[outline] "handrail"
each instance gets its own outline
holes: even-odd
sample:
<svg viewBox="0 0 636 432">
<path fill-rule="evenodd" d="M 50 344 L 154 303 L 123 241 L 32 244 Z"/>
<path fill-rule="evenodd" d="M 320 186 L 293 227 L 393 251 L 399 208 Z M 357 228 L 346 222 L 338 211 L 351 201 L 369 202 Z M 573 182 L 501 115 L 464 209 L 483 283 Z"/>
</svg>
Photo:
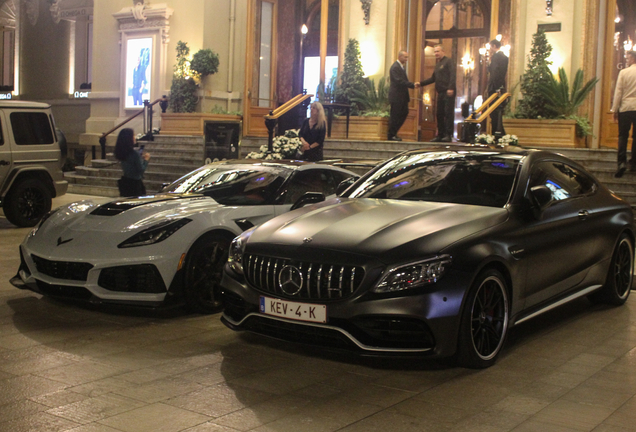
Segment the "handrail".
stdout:
<svg viewBox="0 0 636 432">
<path fill-rule="evenodd" d="M 312 94 L 298 94 L 298 95 L 286 102 L 284 104 L 272 111 L 271 110 L 269 115 L 265 115 L 264 118 L 268 120 L 274 120 L 280 118 L 284 114 L 298 105 L 308 98 L 315 96 Z"/>
<path fill-rule="evenodd" d="M 498 107 L 512 94 L 508 93 L 503 93 L 495 102 L 491 104 L 491 100 L 495 98 L 492 97 L 495 96 L 499 93 L 495 93 L 489 97 L 478 109 L 467 118 L 466 118 L 465 122 L 474 123 L 480 123 L 483 121 Z M 473 115 L 482 110 L 482 107 L 487 106 L 488 103 L 490 105 L 486 111 L 482 113 L 480 117 L 476 119 L 472 118 Z"/>
<path fill-rule="evenodd" d="M 264 116 L 266 126 L 268 130 L 268 153 L 273 153 L 273 142 L 274 130 L 280 117 L 306 100 L 314 96 L 313 94 L 304 94 L 302 93 L 297 95 L 279 107 L 273 110 L 267 115 Z"/>
<path fill-rule="evenodd" d="M 498 93 L 495 92 L 482 103 L 479 108 L 478 108 L 466 118 L 468 120 L 472 119 L 473 115 L 480 112 L 486 108 L 487 107 L 488 107 L 491 102 L 498 97 Z"/>
<path fill-rule="evenodd" d="M 144 108 L 133 114 L 110 130 L 104 133 L 100 136 L 99 141 L 101 147 L 102 159 L 106 159 L 106 137 L 110 134 L 140 115 L 147 112 L 148 114 L 148 127 L 146 127 L 146 123 L 144 118 L 144 133 L 147 138 L 150 134 L 150 140 L 152 140 L 152 107 L 158 103 L 159 103 L 162 110 L 165 114 L 168 102 L 168 99 L 165 95 L 161 98 L 157 99 L 151 103 L 147 100 L 144 101 Z M 95 158 L 95 149 L 93 146 L 93 158 Z"/>
<path fill-rule="evenodd" d="M 145 108 L 143 108 L 137 112 L 126 119 L 114 127 L 110 130 L 102 134 L 100 138 L 104 138 L 119 128 L 145 112 Z M 154 105 L 163 101 L 167 101 L 167 97 L 165 96 L 161 98 L 160 98 L 149 104 L 149 106 L 154 106 Z"/>
</svg>

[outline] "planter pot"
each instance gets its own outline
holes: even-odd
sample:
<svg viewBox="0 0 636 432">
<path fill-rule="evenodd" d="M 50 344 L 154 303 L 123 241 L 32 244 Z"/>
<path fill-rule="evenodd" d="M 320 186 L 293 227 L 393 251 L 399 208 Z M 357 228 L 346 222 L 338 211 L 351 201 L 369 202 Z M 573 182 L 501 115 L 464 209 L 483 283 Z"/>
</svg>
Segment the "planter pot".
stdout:
<svg viewBox="0 0 636 432">
<path fill-rule="evenodd" d="M 242 121 L 242 116 L 221 114 L 201 113 L 161 113 L 161 134 L 170 135 L 180 135 L 203 136 L 205 123 L 207 121 Z"/>
<path fill-rule="evenodd" d="M 351 116 L 349 123 L 349 131 L 348 140 L 361 140 L 378 141 L 387 139 L 389 121 L 389 117 L 377 117 Z M 415 114 L 410 112 L 404 124 L 397 134 L 404 139 L 409 140 L 416 141 L 417 138 L 413 131 L 418 129 L 415 126 Z M 331 139 L 347 139 L 346 134 L 346 117 L 343 116 L 333 119 L 331 134 Z"/>
<path fill-rule="evenodd" d="M 506 134 L 515 135 L 519 138 L 519 145 L 526 147 L 585 147 L 585 139 L 576 137 L 576 124 L 575 120 L 534 119 L 518 119 L 504 118 L 503 121 Z"/>
</svg>

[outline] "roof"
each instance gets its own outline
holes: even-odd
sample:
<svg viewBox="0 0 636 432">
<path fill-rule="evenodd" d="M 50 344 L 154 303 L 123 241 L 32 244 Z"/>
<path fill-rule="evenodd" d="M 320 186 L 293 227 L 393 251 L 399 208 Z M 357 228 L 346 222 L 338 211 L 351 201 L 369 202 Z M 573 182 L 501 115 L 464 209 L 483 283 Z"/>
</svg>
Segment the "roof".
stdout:
<svg viewBox="0 0 636 432">
<path fill-rule="evenodd" d="M 43 109 L 51 108 L 50 104 L 38 102 L 17 100 L 2 100 L 0 103 L 0 108 L 9 108 L 18 109 L 22 108 Z"/>
</svg>

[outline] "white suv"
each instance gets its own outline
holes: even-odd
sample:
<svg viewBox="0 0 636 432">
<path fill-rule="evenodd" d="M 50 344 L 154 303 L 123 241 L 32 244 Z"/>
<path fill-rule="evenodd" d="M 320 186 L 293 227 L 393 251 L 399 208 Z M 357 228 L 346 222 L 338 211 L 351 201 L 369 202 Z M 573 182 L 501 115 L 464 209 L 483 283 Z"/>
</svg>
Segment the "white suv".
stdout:
<svg viewBox="0 0 636 432">
<path fill-rule="evenodd" d="M 50 105 L 42 103 L 21 101 L 0 101 L 0 201 L 6 217 L 13 224 L 23 227 L 35 226 L 51 208 L 52 198 L 65 194 L 68 186 L 61 169 L 66 155 L 66 141 L 61 131 L 56 130 Z"/>
</svg>

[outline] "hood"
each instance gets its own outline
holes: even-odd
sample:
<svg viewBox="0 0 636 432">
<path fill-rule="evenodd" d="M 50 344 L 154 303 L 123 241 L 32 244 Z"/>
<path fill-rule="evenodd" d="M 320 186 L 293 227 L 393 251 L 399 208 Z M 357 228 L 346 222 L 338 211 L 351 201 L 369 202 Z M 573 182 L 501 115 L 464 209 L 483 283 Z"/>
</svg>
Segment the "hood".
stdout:
<svg viewBox="0 0 636 432">
<path fill-rule="evenodd" d="M 275 218 L 260 226 L 251 236 L 248 244 L 265 243 L 321 249 L 372 256 L 384 261 L 396 261 L 403 254 L 405 258 L 436 253 L 466 237 L 504 222 L 508 217 L 507 209 L 480 206 L 444 203 L 403 201 L 382 199 L 354 199 L 338 198 Z"/>
<path fill-rule="evenodd" d="M 160 195 L 111 201 L 98 199 L 88 200 L 70 204 L 59 208 L 41 227 L 42 234 L 62 235 L 66 232 L 80 233 L 85 232 L 97 232 L 112 233 L 127 232 L 152 226 L 167 219 L 179 219 L 203 211 L 208 212 L 216 209 L 221 206 L 212 198 L 200 195 L 184 194 L 160 194 Z"/>
</svg>

